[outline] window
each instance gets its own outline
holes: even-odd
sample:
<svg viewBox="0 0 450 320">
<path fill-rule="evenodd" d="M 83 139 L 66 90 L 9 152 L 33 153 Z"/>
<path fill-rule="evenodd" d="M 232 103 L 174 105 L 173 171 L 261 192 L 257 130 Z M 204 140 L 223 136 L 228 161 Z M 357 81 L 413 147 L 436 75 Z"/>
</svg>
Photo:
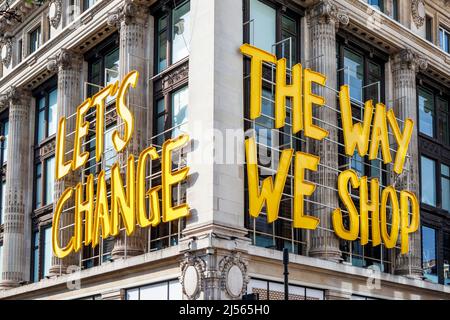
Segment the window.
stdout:
<svg viewBox="0 0 450 320">
<path fill-rule="evenodd" d="M 17 58 L 17 63 L 20 63 L 22 61 L 23 51 L 23 41 L 24 40 L 20 39 L 18 41 L 17 47 L 18 46 Z"/>
<path fill-rule="evenodd" d="M 446 165 L 442 164 L 441 167 L 441 189 L 442 209 L 443 209 L 449 212 L 450 212 L 450 167 Z"/>
<path fill-rule="evenodd" d="M 424 277 L 430 281 L 438 284 L 437 262 L 436 249 L 436 230 L 432 228 L 426 226 L 422 226 L 422 264 L 424 272 Z"/>
<path fill-rule="evenodd" d="M 450 142 L 450 133 L 449 120 L 450 122 L 449 113 L 449 102 L 442 97 L 437 96 L 439 97 L 436 97 L 436 106 L 438 113 L 438 139 L 443 143 L 449 146 Z"/>
<path fill-rule="evenodd" d="M 8 135 L 9 129 L 9 121 L 6 119 L 2 121 L 0 121 L 0 134 L 3 138 L 0 141 L 1 155 L 1 164 L 5 164 L 7 160 Z"/>
<path fill-rule="evenodd" d="M 253 294 L 257 296 L 257 300 L 284 300 L 284 284 L 280 282 L 269 281 L 260 279 L 250 279 L 249 283 L 247 286 L 247 294 Z M 324 300 L 324 291 L 319 289 L 308 288 L 306 287 L 295 285 L 290 284 L 288 287 L 289 293 L 288 300 Z"/>
<path fill-rule="evenodd" d="M 35 209 L 39 208 L 42 206 L 46 206 L 52 204 L 54 199 L 54 164 L 54 155 L 40 162 L 38 162 L 35 167 L 35 178 L 34 182 L 35 186 L 34 196 L 35 200 Z"/>
<path fill-rule="evenodd" d="M 433 21 L 432 17 L 431 17 L 427 15 L 425 21 L 425 30 L 426 40 L 433 42 Z"/>
<path fill-rule="evenodd" d="M 367 3 L 379 10 L 383 12 L 384 12 L 384 1 L 382 0 L 367 0 Z"/>
<path fill-rule="evenodd" d="M 444 284 L 446 285 L 450 285 L 450 232 L 444 232 L 443 253 L 444 253 L 443 260 Z"/>
<path fill-rule="evenodd" d="M 56 133 L 57 125 L 56 113 L 57 109 L 57 88 L 52 88 L 47 91 L 42 93 L 38 95 L 36 99 L 37 109 L 37 124 L 36 122 L 37 130 L 36 128 L 37 136 L 37 144 L 41 143 L 42 141 Z"/>
<path fill-rule="evenodd" d="M 85 11 L 94 5 L 97 1 L 98 0 L 83 0 L 83 11 Z"/>
<path fill-rule="evenodd" d="M 171 280 L 139 287 L 126 290 L 126 299 L 129 300 L 182 300 L 182 292 L 181 285 L 178 280 Z"/>
<path fill-rule="evenodd" d="M 29 33 L 29 53 L 31 54 L 35 52 L 40 46 L 41 40 L 41 28 L 40 26 L 38 27 Z"/>
<path fill-rule="evenodd" d="M 440 27 L 439 30 L 439 45 L 441 49 L 448 53 L 450 53 L 450 32 L 442 27 Z"/>
<path fill-rule="evenodd" d="M 280 59 L 286 57 L 288 69 L 300 61 L 300 16 L 299 12 L 277 6 L 269 1 L 257 0 L 245 1 L 244 16 L 244 42 L 248 43 L 274 54 Z M 265 64 L 263 73 L 262 110 L 261 117 L 252 122 L 249 118 L 250 88 L 249 74 L 250 70 L 249 60 L 245 57 L 244 77 L 245 81 L 244 88 L 245 95 L 244 110 L 244 125 L 246 130 L 254 130 L 256 134 L 256 139 L 259 146 L 258 153 L 260 176 L 261 181 L 271 175 L 274 169 L 278 168 L 278 160 L 282 150 L 289 148 L 300 151 L 300 136 L 292 133 L 290 109 L 291 100 L 287 98 L 286 126 L 277 131 L 273 120 L 274 108 L 274 75 L 271 71 L 271 67 Z M 287 179 L 283 197 L 281 200 L 279 213 L 280 219 L 273 223 L 267 223 L 265 208 L 257 218 L 245 217 L 245 225 L 249 232 L 249 237 L 253 245 L 281 250 L 286 247 L 293 253 L 302 254 L 306 248 L 305 243 L 302 239 L 302 231 L 292 228 L 293 218 L 293 204 L 290 200 L 294 191 L 290 179 Z M 246 205 L 248 208 L 248 201 L 246 197 Z"/>
<path fill-rule="evenodd" d="M 399 0 L 392 0 L 392 18 L 398 22 L 399 22 Z"/>
<path fill-rule="evenodd" d="M 51 226 L 44 228 L 43 237 L 44 235 L 43 242 L 43 246 L 44 244 L 43 250 L 39 253 L 43 255 L 42 264 L 43 262 L 43 277 L 49 276 L 52 263 L 52 230 Z"/>
<path fill-rule="evenodd" d="M 433 93 L 429 91 L 424 88 L 420 87 L 418 90 L 419 119 L 419 130 L 420 132 L 434 138 L 434 125 L 435 117 L 434 100 Z"/>
<path fill-rule="evenodd" d="M 435 161 L 428 158 L 422 155 L 421 160 L 421 198 L 422 202 L 429 205 L 436 206 L 436 165 Z"/>
<path fill-rule="evenodd" d="M 34 282 L 38 282 L 40 277 L 39 276 L 39 246 L 39 232 L 37 231 L 33 233 L 32 242 L 33 240 L 32 253 L 32 281 Z"/>
<path fill-rule="evenodd" d="M 176 2 L 174 1 L 175 6 L 167 11 L 157 14 L 158 18 L 156 20 L 156 37 L 157 41 L 156 46 L 156 58 L 157 56 L 156 66 L 157 72 L 161 72 L 169 66 L 175 64 L 180 61 L 189 56 L 189 50 L 191 37 L 190 30 L 190 1 Z"/>
</svg>

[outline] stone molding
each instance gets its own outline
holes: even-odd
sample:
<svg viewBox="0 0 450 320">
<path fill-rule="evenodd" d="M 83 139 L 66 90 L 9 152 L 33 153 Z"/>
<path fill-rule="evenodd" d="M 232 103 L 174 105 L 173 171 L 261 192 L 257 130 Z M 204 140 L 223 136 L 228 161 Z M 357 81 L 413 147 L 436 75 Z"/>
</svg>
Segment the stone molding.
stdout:
<svg viewBox="0 0 450 320">
<path fill-rule="evenodd" d="M 48 59 L 47 69 L 52 72 L 56 72 L 60 68 L 64 70 L 71 69 L 80 69 L 79 71 L 81 72 L 81 67 L 82 57 L 74 52 L 65 48 L 61 48 L 56 55 Z"/>
<path fill-rule="evenodd" d="M 127 1 L 121 6 L 115 10 L 109 13 L 107 19 L 107 24 L 110 26 L 114 26 L 118 29 L 120 29 L 122 23 L 127 25 L 134 24 L 139 24 L 146 25 L 146 20 L 148 16 L 148 8 L 145 6 L 143 6 L 129 0 Z"/>
<path fill-rule="evenodd" d="M 317 23 L 322 24 L 335 23 L 337 28 L 341 25 L 345 26 L 349 24 L 349 17 L 347 12 L 337 7 L 337 5 L 331 0 L 323 0 L 311 7 L 310 12 L 310 19 L 309 23 Z"/>
<path fill-rule="evenodd" d="M 393 56 L 392 62 L 393 71 L 400 69 L 413 69 L 416 73 L 420 71 L 425 71 L 428 67 L 428 60 L 424 57 L 418 54 L 412 49 L 408 48 L 402 50 Z"/>
</svg>

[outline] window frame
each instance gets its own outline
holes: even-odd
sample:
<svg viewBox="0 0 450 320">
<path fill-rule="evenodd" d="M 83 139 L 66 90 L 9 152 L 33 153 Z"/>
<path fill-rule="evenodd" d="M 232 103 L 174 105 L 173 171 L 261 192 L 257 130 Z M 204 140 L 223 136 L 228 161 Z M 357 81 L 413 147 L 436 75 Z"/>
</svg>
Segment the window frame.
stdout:
<svg viewBox="0 0 450 320">
<path fill-rule="evenodd" d="M 450 54 L 450 30 L 441 24 L 440 24 L 438 29 L 439 37 L 438 36 L 439 41 L 438 46 L 442 51 L 448 53 L 446 54 Z M 441 43 L 441 31 L 443 34 L 443 39 L 447 38 L 447 43 L 446 41 L 447 47 L 447 51 L 444 47 L 444 43 Z"/>
</svg>

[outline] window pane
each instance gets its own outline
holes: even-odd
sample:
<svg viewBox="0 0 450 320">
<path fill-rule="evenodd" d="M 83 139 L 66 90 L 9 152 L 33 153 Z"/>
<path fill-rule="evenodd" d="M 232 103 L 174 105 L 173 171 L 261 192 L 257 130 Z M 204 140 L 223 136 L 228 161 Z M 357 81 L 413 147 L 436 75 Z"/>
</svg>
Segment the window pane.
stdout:
<svg viewBox="0 0 450 320">
<path fill-rule="evenodd" d="M 442 208 L 445 210 L 450 211 L 450 167 L 442 164 L 441 169 L 441 178 L 442 204 Z"/>
<path fill-rule="evenodd" d="M 42 206 L 42 167 L 41 163 L 40 163 L 36 165 L 36 169 L 35 186 L 35 207 L 38 208 Z"/>
<path fill-rule="evenodd" d="M 38 100 L 38 113 L 37 132 L 37 142 L 38 144 L 46 137 L 45 132 L 45 123 L 46 125 L 45 116 L 45 97 L 43 97 Z"/>
<path fill-rule="evenodd" d="M 249 24 L 250 28 L 250 42 L 255 46 L 269 52 L 274 52 L 272 47 L 276 42 L 276 10 L 269 6 L 264 4 L 258 0 L 250 0 L 250 20 L 253 20 L 253 22 Z"/>
<path fill-rule="evenodd" d="M 116 82 L 119 78 L 119 49 L 116 49 L 111 52 L 105 55 L 105 61 L 106 85 Z"/>
<path fill-rule="evenodd" d="M 173 64 L 181 60 L 189 55 L 190 31 L 190 19 L 189 15 L 190 7 L 190 3 L 188 0 L 187 2 L 176 8 L 173 12 L 172 39 L 173 39 L 172 56 L 172 62 Z"/>
<path fill-rule="evenodd" d="M 444 264 L 443 268 L 444 272 L 444 284 L 446 285 L 450 285 L 450 233 L 444 233 L 444 255 L 443 259 Z"/>
<path fill-rule="evenodd" d="M 384 7 L 383 4 L 383 0 L 369 0 L 366 2 L 381 11 L 383 11 Z"/>
<path fill-rule="evenodd" d="M 182 290 L 180 282 L 178 280 L 174 280 L 169 282 L 169 300 L 182 300 Z"/>
<path fill-rule="evenodd" d="M 57 123 L 56 115 L 57 109 L 57 89 L 53 90 L 49 93 L 49 97 L 48 126 L 48 136 L 50 136 L 56 133 Z"/>
<path fill-rule="evenodd" d="M 423 156 L 421 158 L 421 184 L 422 202 L 436 207 L 436 174 L 435 161 L 432 160 Z"/>
<path fill-rule="evenodd" d="M 159 72 L 163 70 L 167 67 L 167 29 L 167 23 L 168 17 L 166 16 L 161 18 L 160 18 L 158 22 L 158 58 L 157 56 L 158 62 L 158 70 Z"/>
<path fill-rule="evenodd" d="M 438 121 L 439 137 L 442 142 L 446 144 L 450 144 L 450 140 L 449 115 L 449 111 L 448 107 L 449 107 L 448 101 L 438 97 L 437 100 L 437 106 L 439 114 Z"/>
<path fill-rule="evenodd" d="M 104 152 L 105 170 L 108 174 L 111 169 L 112 166 L 115 162 L 116 158 L 116 154 L 112 141 L 112 137 L 114 130 L 115 132 L 115 127 L 113 126 L 111 127 L 106 129 L 105 134 L 104 142 L 105 146 L 104 147 Z"/>
<path fill-rule="evenodd" d="M 35 282 L 39 281 L 39 232 L 35 232 L 33 235 L 33 258 L 32 256 L 33 262 L 33 272 L 32 277 L 33 282 Z"/>
<path fill-rule="evenodd" d="M 425 278 L 433 282 L 438 283 L 437 267 L 436 254 L 436 233 L 434 229 L 424 226 L 422 228 L 422 252 L 423 266 L 424 274 Z"/>
<path fill-rule="evenodd" d="M 46 160 L 46 164 L 45 166 L 46 170 L 45 175 L 45 205 L 53 203 L 54 187 L 54 157 L 53 157 Z"/>
<path fill-rule="evenodd" d="M 363 61 L 363 57 L 346 49 L 344 51 L 344 82 L 349 85 L 350 91 L 350 97 L 358 101 L 362 101 L 362 96 L 363 78 L 364 72 Z"/>
<path fill-rule="evenodd" d="M 127 300 L 139 300 L 139 288 L 134 288 L 136 289 L 128 289 L 126 292 L 127 296 L 126 297 Z"/>
<path fill-rule="evenodd" d="M 3 124 L 3 134 L 4 138 L 2 152 L 2 160 L 4 164 L 7 160 L 7 156 L 8 140 L 9 125 L 9 121 L 5 121 Z"/>
<path fill-rule="evenodd" d="M 0 220 L 0 224 L 4 223 L 3 222 L 4 215 L 5 209 L 5 199 L 6 183 L 4 180 L 1 185 L 1 203 Z"/>
<path fill-rule="evenodd" d="M 165 112 L 164 107 L 165 109 L 164 99 L 161 99 L 157 101 L 157 109 L 156 107 L 157 112 L 156 131 L 157 139 L 156 137 L 156 142 L 158 146 L 162 146 L 162 145 L 164 141 L 164 137 L 163 133 L 165 129 Z"/>
<path fill-rule="evenodd" d="M 172 135 L 173 138 L 178 137 L 181 133 L 186 132 L 187 127 L 186 126 L 187 115 L 188 101 L 189 98 L 188 93 L 188 87 L 186 87 L 174 93 L 172 97 L 172 103 L 173 125 L 174 129 Z"/>
<path fill-rule="evenodd" d="M 418 93 L 419 92 L 418 100 L 419 106 L 419 128 L 420 132 L 432 137 L 434 136 L 434 106 L 433 95 L 427 91 L 426 91 L 419 87 Z"/>
<path fill-rule="evenodd" d="M 42 253 L 44 258 L 43 261 L 43 275 L 44 277 L 49 275 L 51 266 L 52 254 L 52 246 L 51 231 L 52 229 L 53 228 L 49 227 L 44 230 L 44 249 Z"/>
<path fill-rule="evenodd" d="M 33 31 L 29 34 L 29 44 L 30 54 L 34 52 L 39 48 L 40 42 L 40 35 L 41 31 L 39 26 L 38 28 Z"/>
<path fill-rule="evenodd" d="M 167 300 L 168 298 L 168 286 L 167 281 L 163 283 L 153 284 L 145 287 L 141 287 L 140 290 L 140 300 Z"/>
</svg>

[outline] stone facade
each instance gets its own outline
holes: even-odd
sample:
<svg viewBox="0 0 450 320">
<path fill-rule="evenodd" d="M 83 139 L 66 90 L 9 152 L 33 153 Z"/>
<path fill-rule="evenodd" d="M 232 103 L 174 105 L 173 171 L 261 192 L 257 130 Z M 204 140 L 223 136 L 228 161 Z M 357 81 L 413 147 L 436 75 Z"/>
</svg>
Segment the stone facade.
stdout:
<svg viewBox="0 0 450 320">
<path fill-rule="evenodd" d="M 242 0 L 213 1 L 190 0 L 190 39 L 183 39 L 189 48 L 189 57 L 158 72 L 154 62 L 159 49 L 155 39 L 159 27 L 155 12 L 172 12 L 171 1 L 141 0 L 99 0 L 91 8 L 82 8 L 82 1 L 74 1 L 81 9 L 72 14 L 64 11 L 69 5 L 69 0 L 52 0 L 40 7 L 16 0 L 22 19 L 12 23 L 0 17 L 1 49 L 0 111 L 8 113 L 9 123 L 4 214 L 0 230 L 1 260 L 0 299 L 80 299 L 90 297 L 105 299 L 126 299 L 137 287 L 167 282 L 173 285 L 176 297 L 188 300 L 240 299 L 247 293 L 267 294 L 272 299 L 283 298 L 279 290 L 256 287 L 259 280 L 283 282 L 282 251 L 252 245 L 246 225 L 245 170 L 243 163 L 219 163 L 210 161 L 215 155 L 214 132 L 220 132 L 225 138 L 228 129 L 244 131 L 244 93 L 243 59 L 239 49 L 246 32 Z M 115 239 L 110 261 L 100 261 L 93 269 L 86 265 L 82 254 L 74 254 L 62 260 L 53 256 L 49 276 L 34 284 L 31 276 L 33 220 L 41 227 L 51 219 L 52 209 L 47 207 L 36 219 L 32 204 L 33 190 L 34 130 L 36 119 L 34 92 L 51 77 L 57 77 L 57 118 L 71 116 L 85 97 L 88 74 L 87 52 L 97 54 L 96 47 L 113 34 L 118 34 L 119 60 L 119 78 L 136 69 L 140 74 L 138 88 L 130 93 L 128 101 L 136 121 L 133 139 L 125 151 L 117 155 L 118 163 L 124 166 L 129 155 L 136 156 L 152 142 L 153 126 L 158 125 L 153 112 L 157 98 L 152 94 L 160 89 L 166 102 L 170 102 L 169 92 L 180 82 L 189 82 L 187 129 L 192 140 L 188 158 L 190 170 L 186 196 L 191 210 L 177 243 L 155 251 L 147 243 L 151 231 L 139 230 L 132 236 L 126 236 L 124 231 Z M 411 118 L 418 123 L 416 84 L 417 74 L 427 74 L 442 80 L 442 86 L 450 87 L 450 55 L 425 39 L 425 14 L 433 17 L 433 39 L 437 39 L 438 25 L 450 26 L 449 3 L 442 0 L 416 1 L 400 1 L 398 22 L 394 20 L 393 1 L 385 1 L 385 14 L 381 14 L 364 1 L 350 0 L 274 0 L 281 8 L 301 12 L 301 58 L 306 66 L 327 75 L 329 88 L 337 88 L 336 41 L 338 34 L 358 39 L 363 46 L 380 49 L 390 58 L 385 66 L 386 94 L 400 119 Z M 450 299 L 450 287 L 423 281 L 420 231 L 410 237 L 410 254 L 393 258 L 395 271 L 373 275 L 371 269 L 344 264 L 339 239 L 332 233 L 320 229 L 309 234 L 307 255 L 290 254 L 290 284 L 296 288 L 304 288 L 304 293 L 291 293 L 291 299 L 351 299 L 353 295 L 384 299 Z M 323 141 L 308 144 L 305 149 L 320 156 L 324 168 L 308 178 L 323 185 L 336 185 L 337 174 L 331 168 L 338 166 L 338 144 Z M 407 173 L 396 181 L 396 186 L 420 193 L 418 133 L 415 129 L 410 149 Z M 322 90 L 329 108 L 316 109 L 314 116 L 329 124 L 330 140 L 337 141 L 339 125 L 336 91 Z M 313 203 L 324 203 L 331 207 L 339 207 L 338 193 L 328 190 L 322 190 L 312 198 Z M 74 174 L 56 182 L 54 188 L 55 200 L 61 195 L 64 189 L 79 182 L 80 177 Z M 321 219 L 324 229 L 332 229 L 330 216 L 319 210 L 312 204 L 308 209 Z M 40 47 L 30 54 L 31 33 L 40 25 Z M 74 223 L 70 211 L 73 201 L 66 205 L 69 214 L 63 215 L 60 224 L 67 227 Z M 244 159 L 243 136 L 238 139 L 236 159 Z M 70 227 L 61 231 L 61 242 L 67 242 L 73 234 Z M 74 131 L 75 122 L 73 116 L 68 123 L 68 132 Z M 308 288 L 322 292 L 319 296 L 308 295 Z M 66 136 L 66 144 L 70 150 L 74 137 Z M 371 280 L 382 285 L 371 285 Z"/>
</svg>

